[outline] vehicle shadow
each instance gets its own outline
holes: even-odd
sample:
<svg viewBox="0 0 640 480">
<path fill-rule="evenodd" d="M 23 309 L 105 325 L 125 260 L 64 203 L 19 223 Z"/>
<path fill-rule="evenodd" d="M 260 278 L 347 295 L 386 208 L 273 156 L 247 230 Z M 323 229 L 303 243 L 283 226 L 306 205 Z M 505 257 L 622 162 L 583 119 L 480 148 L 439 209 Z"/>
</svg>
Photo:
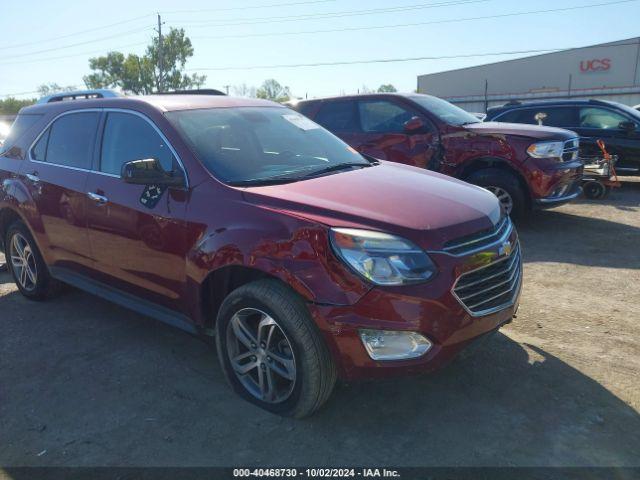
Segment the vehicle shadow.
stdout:
<svg viewBox="0 0 640 480">
<path fill-rule="evenodd" d="M 639 414 L 596 382 L 548 352 L 531 345 L 520 344 L 499 333 L 474 356 L 456 362 L 447 369 L 431 376 L 357 385 L 340 389 L 326 411 L 313 420 L 317 429 L 330 430 L 326 425 L 331 424 L 334 440 L 341 432 L 347 446 L 355 428 L 360 439 L 366 439 L 358 448 L 362 462 L 403 465 L 536 465 L 637 465 Z"/>
<path fill-rule="evenodd" d="M 640 228 L 606 219 L 575 215 L 562 210 L 550 210 L 537 213 L 530 222 L 518 225 L 518 231 L 522 245 L 523 262 L 552 262 L 611 268 L 640 269 L 640 255 L 633 256 L 628 252 L 636 251 L 640 242 Z"/>
<path fill-rule="evenodd" d="M 640 443 L 640 415 L 597 382 L 543 349 L 519 343 L 500 333 L 472 357 L 457 362 L 435 375 L 339 386 L 327 405 L 313 417 L 300 421 L 273 416 L 239 399 L 225 384 L 212 347 L 198 339 L 85 294 L 75 291 L 46 303 L 30 303 L 15 292 L 0 296 L 0 397 L 0 466 L 36 465 L 238 466 L 365 465 L 421 466 L 434 465 L 464 466 L 501 465 L 639 465 L 637 447 Z M 0 274 L 0 287 L 7 282 L 7 274 Z"/>
</svg>

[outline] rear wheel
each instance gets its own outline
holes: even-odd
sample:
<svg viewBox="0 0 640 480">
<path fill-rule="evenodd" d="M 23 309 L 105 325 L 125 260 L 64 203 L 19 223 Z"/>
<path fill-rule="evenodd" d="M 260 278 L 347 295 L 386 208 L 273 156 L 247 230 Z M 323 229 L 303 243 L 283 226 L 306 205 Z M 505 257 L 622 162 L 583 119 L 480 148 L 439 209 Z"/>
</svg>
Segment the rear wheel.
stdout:
<svg viewBox="0 0 640 480">
<path fill-rule="evenodd" d="M 473 173 L 466 179 L 468 182 L 484 188 L 494 194 L 500 202 L 505 212 L 514 218 L 521 218 L 526 211 L 527 207 L 525 192 L 516 176 L 503 170 L 494 168 L 487 168 Z"/>
<path fill-rule="evenodd" d="M 241 287 L 234 291 L 225 299 L 218 315 L 216 327 L 216 340 L 219 360 L 226 378 L 237 394 L 264 409 L 280 415 L 300 418 L 310 415 L 322 406 L 330 396 L 336 380 L 336 370 L 327 347 L 309 313 L 304 302 L 297 294 L 275 280 L 260 280 Z"/>
<path fill-rule="evenodd" d="M 11 225 L 7 231 L 5 239 L 5 255 L 8 267 L 20 292 L 26 297 L 33 300 L 43 300 L 55 290 L 56 282 L 51 278 L 46 265 L 31 234 L 23 222 L 17 221 Z"/>
</svg>

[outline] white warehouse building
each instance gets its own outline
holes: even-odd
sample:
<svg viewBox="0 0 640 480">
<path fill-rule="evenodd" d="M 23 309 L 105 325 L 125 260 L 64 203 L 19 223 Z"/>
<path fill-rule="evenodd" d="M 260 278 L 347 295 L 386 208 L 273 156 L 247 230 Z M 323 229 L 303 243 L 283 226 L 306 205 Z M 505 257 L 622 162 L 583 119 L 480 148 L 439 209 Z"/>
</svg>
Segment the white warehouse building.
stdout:
<svg viewBox="0 0 640 480">
<path fill-rule="evenodd" d="M 478 66 L 418 76 L 418 93 L 424 93 L 443 98 L 471 112 L 485 112 L 487 107 L 504 104 L 510 101 L 528 101 L 542 99 L 580 99 L 595 98 L 620 102 L 632 106 L 640 104 L 640 37 L 615 42 L 567 50 Z"/>
</svg>

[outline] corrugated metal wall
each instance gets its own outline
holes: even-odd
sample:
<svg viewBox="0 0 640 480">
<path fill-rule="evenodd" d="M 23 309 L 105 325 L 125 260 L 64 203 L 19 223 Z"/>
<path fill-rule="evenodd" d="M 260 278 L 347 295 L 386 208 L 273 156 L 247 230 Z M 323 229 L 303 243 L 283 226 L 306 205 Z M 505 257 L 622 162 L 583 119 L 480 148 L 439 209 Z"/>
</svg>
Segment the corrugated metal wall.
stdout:
<svg viewBox="0 0 640 480">
<path fill-rule="evenodd" d="M 486 103 L 490 106 L 503 104 L 511 100 L 531 100 L 543 98 L 596 98 L 607 99 L 631 105 L 640 104 L 640 37 L 620 41 L 473 67 L 419 76 L 418 81 L 418 91 L 444 98 L 470 111 L 484 112 Z"/>
</svg>

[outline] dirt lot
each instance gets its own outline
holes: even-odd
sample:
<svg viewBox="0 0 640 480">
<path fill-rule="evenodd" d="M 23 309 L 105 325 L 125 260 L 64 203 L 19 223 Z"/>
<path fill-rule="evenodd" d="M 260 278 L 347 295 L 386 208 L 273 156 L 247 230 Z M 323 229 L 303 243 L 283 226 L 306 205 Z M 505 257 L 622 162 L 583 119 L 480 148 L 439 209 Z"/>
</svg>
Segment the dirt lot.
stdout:
<svg viewBox="0 0 640 480">
<path fill-rule="evenodd" d="M 18 294 L 6 273 L 0 275 L 0 465 L 173 465 L 385 465 L 408 466 L 615 465 L 640 466 L 640 178 L 602 202 L 583 201 L 535 216 L 534 221 L 520 227 L 525 261 L 525 284 L 519 317 L 473 357 L 458 362 L 434 376 L 340 386 L 326 408 L 310 420 L 298 421 L 279 419 L 238 400 L 225 385 L 210 346 L 188 335 L 75 290 L 45 304 L 30 303 Z"/>
</svg>

